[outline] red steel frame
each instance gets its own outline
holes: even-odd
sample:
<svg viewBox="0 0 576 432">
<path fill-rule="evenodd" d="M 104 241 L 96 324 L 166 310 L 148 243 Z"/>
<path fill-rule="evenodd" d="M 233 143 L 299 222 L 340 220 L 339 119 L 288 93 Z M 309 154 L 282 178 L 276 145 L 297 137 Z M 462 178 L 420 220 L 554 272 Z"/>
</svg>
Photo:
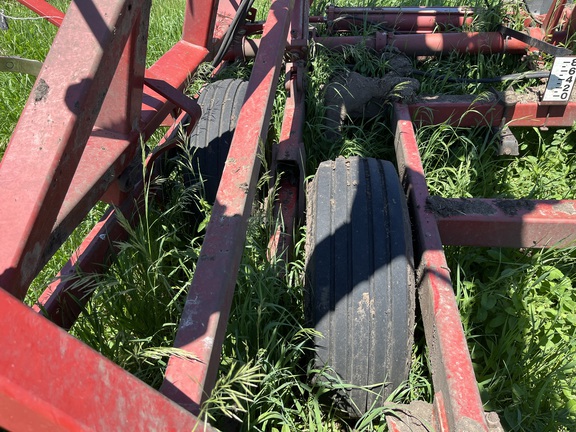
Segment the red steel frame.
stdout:
<svg viewBox="0 0 576 432">
<path fill-rule="evenodd" d="M 381 33 L 363 42 L 377 50 L 392 46 L 419 56 L 457 50 L 472 52 L 525 52 L 530 46 L 495 33 L 431 33 L 436 27 L 463 26 L 471 21 L 474 10 L 461 8 L 328 8 L 328 17 L 308 17 L 309 3 L 303 0 L 275 0 L 264 24 L 250 24 L 245 28 L 264 32 L 261 41 L 249 44 L 257 53 L 246 96 L 174 346 L 190 351 L 199 361 L 170 358 L 161 392 L 155 392 L 54 325 L 68 328 L 80 313 L 73 288 L 65 278 L 49 286 L 32 311 L 21 303 L 33 278 L 95 203 L 103 198 L 118 205 L 94 228 L 59 276 L 79 270 L 97 270 L 113 250 L 113 241 L 124 235 L 117 222 L 117 210 L 128 216 L 135 213 L 143 179 L 129 187 L 118 179 L 138 156 L 140 146 L 167 117 L 177 112 L 171 131 L 189 114 L 191 128 L 200 115 L 199 106 L 181 93 L 189 74 L 215 53 L 238 6 L 234 1 L 187 0 L 182 39 L 148 70 L 144 66 L 150 0 L 76 0 L 65 15 L 43 0 L 18 0 L 60 28 L 0 165 L 0 314 L 2 354 L 0 358 L 0 425 L 14 430 L 152 429 L 172 430 L 195 427 L 200 406 L 213 387 L 259 169 L 259 144 L 265 139 L 283 56 L 287 53 L 287 99 L 280 141 L 274 148 L 273 167 L 281 186 L 276 206 L 282 224 L 270 243 L 271 255 L 288 257 L 292 232 L 303 208 L 304 150 L 302 133 L 304 121 L 304 74 L 309 22 L 327 22 L 336 33 L 366 19 L 393 27 L 398 31 Z M 576 102 L 561 106 L 542 106 L 538 100 L 518 102 L 510 95 L 497 93 L 491 101 L 431 99 L 394 107 L 395 144 L 400 177 L 406 189 L 416 233 L 417 281 L 435 388 L 434 420 L 437 430 L 488 430 L 470 359 L 443 251 L 442 244 L 524 247 L 556 247 L 572 245 L 576 242 L 576 201 L 550 201 L 467 199 L 465 212 L 457 211 L 463 200 L 429 197 L 414 128 L 420 125 L 448 122 L 458 126 L 571 126 L 576 118 Z M 543 26 L 531 31 L 532 37 L 558 42 L 573 34 L 576 23 L 563 1 L 542 18 Z M 335 37 L 315 40 L 332 48 L 359 42 L 357 38 Z M 152 161 L 173 144 L 165 139 L 146 160 L 149 174 Z M 46 384 L 46 371 L 58 380 Z M 437 207 L 457 209 L 451 213 L 437 211 Z M 564 19 L 565 30 L 552 32 Z M 76 390 L 80 382 L 83 388 L 79 398 Z"/>
</svg>

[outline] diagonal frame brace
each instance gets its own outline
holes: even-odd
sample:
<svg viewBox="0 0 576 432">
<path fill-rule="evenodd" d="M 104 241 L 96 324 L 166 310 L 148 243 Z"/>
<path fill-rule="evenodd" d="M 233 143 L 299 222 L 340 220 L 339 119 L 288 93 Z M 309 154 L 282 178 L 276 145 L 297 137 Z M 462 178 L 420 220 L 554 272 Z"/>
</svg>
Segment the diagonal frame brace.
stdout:
<svg viewBox="0 0 576 432">
<path fill-rule="evenodd" d="M 0 287 L 21 299 L 25 296 L 29 284 L 36 274 L 41 257 L 48 244 L 48 240 L 88 139 L 96 122 L 126 45 L 142 16 L 146 29 L 151 0 L 134 1 L 130 0 L 79 0 L 71 4 L 33 89 L 0 165 L 0 237 L 3 243 L 0 252 Z M 129 56 L 138 65 L 145 48 L 135 48 L 136 55 Z M 132 89 L 141 95 L 142 89 L 135 85 Z"/>
</svg>

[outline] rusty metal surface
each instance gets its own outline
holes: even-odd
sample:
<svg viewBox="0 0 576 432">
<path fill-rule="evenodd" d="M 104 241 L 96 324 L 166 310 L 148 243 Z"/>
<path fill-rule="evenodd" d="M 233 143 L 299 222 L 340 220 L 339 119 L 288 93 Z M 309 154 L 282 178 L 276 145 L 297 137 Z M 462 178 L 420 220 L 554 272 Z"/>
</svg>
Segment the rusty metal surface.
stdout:
<svg viewBox="0 0 576 432">
<path fill-rule="evenodd" d="M 449 430 L 488 430 L 484 417 L 484 412 L 473 370 L 454 293 L 435 218 L 426 209 L 426 201 L 429 196 L 412 121 L 408 106 L 396 104 L 394 108 L 395 143 L 399 174 L 407 192 L 416 231 L 415 263 L 417 267 L 417 281 L 427 343 L 430 353 L 430 360 L 435 394 L 436 421 L 439 431 L 445 418 Z"/>
<path fill-rule="evenodd" d="M 213 430 L 190 414 L 133 376 L 34 312 L 4 291 L 0 289 L 0 343 L 2 350 L 0 357 L 0 426 L 12 431 L 32 430 L 37 431 L 84 431 L 89 430 L 112 431 L 189 431 L 196 427 L 200 430 Z"/>
<path fill-rule="evenodd" d="M 192 412 L 197 412 L 214 385 L 219 364 L 219 359 L 237 274 L 245 241 L 247 221 L 251 209 L 260 164 L 258 155 L 260 144 L 266 140 L 268 125 L 289 26 L 293 0 L 276 0 L 272 5 L 265 25 L 262 44 L 266 47 L 258 52 L 248 87 L 245 103 L 239 116 L 237 125 L 193 280 L 175 341 L 175 347 L 188 351 L 197 357 L 199 361 L 189 361 L 172 357 L 169 361 L 164 382 L 161 389 L 163 393 Z"/>
<path fill-rule="evenodd" d="M 61 28 L 0 167 L 0 286 L 22 299 L 30 279 L 135 156 L 140 137 L 147 139 L 176 107 L 198 115 L 197 105 L 179 93 L 191 72 L 212 55 L 238 7 L 234 1 L 190 0 L 186 3 L 183 38 L 146 72 L 144 66 L 149 1 L 107 0 L 76 0 L 66 16 L 44 0 L 17 0 Z M 473 210 L 462 213 L 460 200 L 439 201 L 428 196 L 412 122 L 423 124 L 450 123 L 454 125 L 571 126 L 576 119 L 576 102 L 563 106 L 543 106 L 536 100 L 510 101 L 501 95 L 486 103 L 459 97 L 395 106 L 396 140 L 399 170 L 408 192 L 418 233 L 420 301 L 431 358 L 435 390 L 434 419 L 437 430 L 488 430 L 458 312 L 440 238 L 447 244 L 460 244 L 462 236 L 473 245 L 564 246 L 575 240 L 576 202 L 473 200 Z M 248 89 L 246 104 L 242 111 L 175 344 L 198 357 L 197 363 L 171 357 L 162 391 L 191 412 L 196 412 L 214 384 L 259 167 L 258 149 L 266 134 L 286 40 L 292 65 L 289 96 L 276 159 L 286 176 L 282 177 L 278 210 L 287 223 L 271 244 L 277 251 L 285 248 L 302 199 L 303 161 L 302 129 L 304 115 L 302 68 L 298 71 L 298 61 L 305 55 L 308 27 L 308 3 L 302 0 L 275 0 L 270 11 Z M 32 425 L 35 430 L 84 429 L 106 421 L 104 430 L 114 430 L 130 421 L 122 430 L 148 430 L 157 420 L 159 430 L 191 429 L 196 419 L 27 309 L 0 289 L 0 321 L 7 330 L 0 334 L 0 341 L 10 355 L 0 357 L 0 424 L 13 430 Z M 461 52 L 525 52 L 529 46 L 496 33 L 406 34 L 379 33 L 373 38 L 316 39 L 330 46 L 363 42 L 376 49 L 393 46 L 412 54 L 432 54 L 457 50 Z M 400 29 L 429 33 L 433 25 L 461 25 L 470 19 L 467 11 L 419 10 L 375 10 L 372 19 L 385 20 L 394 15 Z M 89 269 L 106 258 L 119 227 L 112 212 L 92 232 L 62 272 Z M 60 296 L 71 287 L 67 283 L 51 285 L 34 309 L 39 313 L 41 304 L 60 325 L 69 326 L 79 311 L 67 316 Z M 78 382 L 99 400 L 95 405 L 77 397 Z M 571 16 L 568 31 L 553 34 L 551 40 L 557 42 L 574 30 L 576 20 Z M 551 9 L 544 26 L 548 28 L 559 21 L 560 15 Z M 46 364 L 50 375 L 58 377 L 57 384 L 46 384 Z M 367 9 L 346 9 L 338 14 L 364 14 Z M 86 62 L 86 52 L 97 53 Z M 124 400 L 130 408 L 118 410 Z M 31 339 L 22 335 L 42 335 Z"/>
<path fill-rule="evenodd" d="M 278 184 L 278 189 L 274 207 L 273 215 L 277 226 L 276 230 L 269 240 L 268 247 L 268 258 L 274 260 L 281 260 L 285 262 L 289 262 L 293 256 L 292 251 L 294 243 L 294 236 L 299 207 L 298 202 L 299 194 L 303 193 L 298 179 L 288 170 L 283 172 L 279 172 L 282 176 Z"/>
<path fill-rule="evenodd" d="M 504 98 L 500 100 L 485 101 L 469 96 L 456 97 L 452 96 L 428 98 L 409 105 L 410 110 L 414 123 L 418 125 L 426 125 L 446 123 L 457 127 L 488 126 L 493 127 L 501 126 L 504 119 L 509 127 L 570 127 L 576 120 L 576 102 L 572 101 L 565 105 L 541 105 L 536 99 L 526 102 L 508 101 Z"/>
<path fill-rule="evenodd" d="M 274 216 L 280 225 L 270 240 L 268 247 L 268 256 L 281 258 L 287 261 L 291 256 L 297 220 L 302 217 L 305 209 L 305 191 L 304 187 L 305 169 L 305 149 L 303 139 L 303 131 L 305 115 L 305 92 L 303 76 L 305 72 L 305 64 L 299 56 L 305 54 L 300 51 L 293 51 L 296 62 L 287 64 L 287 81 L 286 86 L 288 91 L 279 142 L 273 146 L 272 177 L 272 182 L 279 178 L 280 182 L 274 205 Z M 293 40 L 301 40 L 303 23 L 293 21 L 291 35 Z M 301 9 L 304 2 L 300 0 L 295 1 L 295 10 Z M 300 14 L 294 12 L 295 16 Z"/>
<path fill-rule="evenodd" d="M 501 199 L 483 199 L 479 198 L 463 199 L 450 199 L 438 197 L 429 197 L 425 206 L 436 218 L 443 244 L 467 246 L 520 247 L 568 247 L 576 245 L 576 201 L 569 200 L 557 201 L 549 201 Z"/>
<path fill-rule="evenodd" d="M 197 104 L 175 90 L 183 87 L 188 76 L 207 56 L 207 50 L 180 41 L 146 72 L 149 84 L 165 96 L 147 87 L 143 88 L 145 47 L 136 40 L 146 41 L 147 18 L 140 20 L 137 15 L 147 16 L 147 9 L 140 13 L 136 7 L 132 8 L 134 26 L 130 30 L 131 22 L 126 22 L 123 37 L 120 26 L 112 39 L 106 26 L 97 27 L 94 23 L 82 25 L 82 15 L 91 11 L 86 2 L 81 10 L 72 8 L 70 22 L 60 31 L 44 71 L 40 77 L 3 160 L 0 181 L 6 182 L 0 194 L 6 194 L 17 199 L 3 199 L 0 214 L 7 214 L 2 219 L 1 229 L 7 231 L 2 252 L 10 263 L 1 272 L 0 279 L 20 287 L 11 287 L 22 297 L 26 286 L 133 158 L 140 145 L 140 129 L 146 139 L 158 126 L 175 105 L 164 97 L 168 96 L 192 114 L 193 119 L 199 115 Z M 118 63 L 118 69 L 107 92 L 107 83 L 95 81 L 96 73 L 103 75 L 115 70 L 113 57 L 119 52 L 124 52 Z M 90 35 L 94 27 L 102 33 L 84 38 L 76 51 L 68 52 L 70 41 L 78 38 L 78 32 Z M 107 52 L 101 64 L 96 56 L 89 67 L 84 50 Z M 90 120 L 78 118 L 86 115 L 96 126 L 83 150 L 81 144 L 83 140 L 78 131 L 85 136 Z M 21 181 L 10 173 L 23 169 L 37 175 L 28 175 Z M 17 275 L 24 256 L 28 257 L 26 263 L 26 274 Z M 55 196 L 67 192 L 60 209 Z M 46 127 L 40 129 L 36 127 L 40 118 L 46 119 Z M 70 62 L 63 64 L 60 59 L 65 54 Z M 94 122 L 100 102 L 103 108 Z M 75 60 L 78 66 L 75 70 L 70 66 Z M 50 222 L 54 212 L 58 212 L 56 219 Z M 122 43 L 125 39 L 128 43 L 123 51 Z M 110 10 L 107 14 L 109 18 L 116 12 Z M 102 45 L 108 36 L 106 50 Z M 15 254 L 10 258 L 6 257 L 9 252 Z M 53 164 L 45 163 L 53 157 Z M 101 4 L 100 8 L 113 6 Z M 122 42 L 114 39 L 122 36 Z M 102 103 L 102 94 L 107 94 Z M 16 240 L 18 229 L 20 238 Z"/>
</svg>

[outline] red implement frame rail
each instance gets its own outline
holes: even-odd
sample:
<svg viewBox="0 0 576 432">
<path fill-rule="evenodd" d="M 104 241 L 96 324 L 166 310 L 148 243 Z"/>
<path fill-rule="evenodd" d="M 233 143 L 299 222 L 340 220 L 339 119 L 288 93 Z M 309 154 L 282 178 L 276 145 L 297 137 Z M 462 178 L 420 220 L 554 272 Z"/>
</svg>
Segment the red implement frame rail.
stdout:
<svg viewBox="0 0 576 432">
<path fill-rule="evenodd" d="M 201 114 L 197 103 L 181 93 L 186 81 L 202 62 L 212 59 L 239 6 L 232 0 L 187 0 L 182 38 L 148 70 L 145 65 L 150 0 L 75 0 L 65 15 L 43 0 L 18 0 L 60 28 L 1 163 L 0 168 L 0 322 L 4 330 L 0 333 L 0 426 L 13 430 L 189 430 L 201 423 L 195 417 L 214 384 L 259 168 L 259 145 L 266 138 L 274 94 L 285 57 L 288 95 L 280 141 L 272 150 L 274 173 L 282 177 L 277 207 L 285 226 L 270 240 L 270 254 L 284 254 L 289 248 L 292 230 L 303 210 L 304 148 L 303 140 L 305 59 L 310 38 L 309 23 L 326 22 L 336 33 L 368 18 L 393 29 L 362 41 L 376 50 L 394 47 L 413 55 L 430 55 L 449 51 L 525 53 L 532 45 L 497 33 L 432 33 L 435 29 L 460 27 L 471 21 L 474 11 L 466 8 L 329 8 L 327 17 L 309 17 L 309 2 L 302 0 L 274 0 L 265 23 L 248 23 L 246 29 L 263 32 L 262 38 L 231 49 L 230 53 L 252 51 L 256 56 L 249 85 L 174 345 L 193 354 L 199 361 L 170 358 L 161 392 L 151 389 L 57 327 L 69 328 L 79 314 L 72 288 L 62 281 L 50 285 L 32 310 L 21 303 L 32 280 L 96 202 L 103 199 L 118 206 L 104 216 L 60 273 L 97 269 L 113 251 L 113 241 L 125 235 L 118 225 L 116 212 L 133 215 L 142 189 L 142 179 L 127 187 L 121 176 L 139 156 L 140 145 L 168 118 L 176 129 L 187 112 L 192 127 Z M 395 104 L 393 125 L 399 173 L 409 199 L 416 236 L 417 281 L 434 382 L 434 422 L 436 430 L 489 430 L 495 425 L 483 410 L 443 250 L 442 244 L 524 247 L 571 246 L 576 240 L 576 201 L 523 201 L 513 203 L 478 198 L 466 200 L 466 212 L 435 214 L 435 203 L 456 209 L 461 201 L 429 196 L 416 139 L 415 126 L 448 122 L 461 126 L 572 126 L 576 118 L 576 102 L 543 106 L 538 100 L 519 102 L 510 94 L 496 94 L 491 101 L 426 99 L 410 105 Z M 554 43 L 566 41 L 576 27 L 576 21 L 561 0 L 541 20 L 545 25 L 531 29 L 531 38 Z M 315 41 L 331 48 L 357 43 L 360 39 L 336 36 Z M 148 165 L 172 144 L 165 139 L 147 159 Z M 395 430 L 399 427 L 392 418 L 389 425 Z"/>
</svg>

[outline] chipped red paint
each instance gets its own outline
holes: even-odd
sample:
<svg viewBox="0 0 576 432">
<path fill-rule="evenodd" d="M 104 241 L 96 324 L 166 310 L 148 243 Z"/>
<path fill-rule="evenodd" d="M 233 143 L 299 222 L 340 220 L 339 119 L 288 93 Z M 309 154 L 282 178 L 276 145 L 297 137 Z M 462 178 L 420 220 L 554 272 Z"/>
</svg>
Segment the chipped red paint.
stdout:
<svg viewBox="0 0 576 432">
<path fill-rule="evenodd" d="M 519 127 L 571 127 L 576 120 L 576 102 L 570 102 L 565 105 L 542 105 L 538 101 L 520 102 L 513 100 L 506 101 L 505 95 L 501 95 L 503 100 L 486 102 L 479 100 L 474 101 L 469 97 L 464 97 L 459 101 L 452 100 L 448 101 L 440 97 L 427 99 L 408 105 L 414 122 L 418 125 L 426 125 L 446 123 L 460 127 L 485 126 L 495 127 L 500 126 L 505 122 L 508 126 Z"/>
<path fill-rule="evenodd" d="M 400 176 L 407 191 L 410 205 L 416 228 L 416 238 L 415 263 L 417 267 L 417 283 L 427 343 L 430 353 L 430 359 L 436 400 L 437 420 L 437 430 L 443 430 L 438 422 L 445 417 L 450 430 L 488 430 L 484 417 L 484 412 L 478 389 L 451 282 L 450 274 L 443 251 L 442 244 L 434 216 L 426 210 L 426 203 L 429 196 L 412 121 L 407 106 L 396 104 L 394 108 L 395 144 Z M 474 425 L 480 429 L 473 429 L 469 426 Z"/>
<path fill-rule="evenodd" d="M 68 13 L 70 18 L 59 31 L 46 62 L 1 163 L 0 180 L 0 198 L 4 204 L 0 208 L 0 233 L 3 239 L 3 247 L 0 251 L 0 286 L 22 299 L 31 280 L 131 161 L 139 148 L 141 136 L 148 138 L 175 105 L 150 88 L 143 88 L 145 48 L 134 41 L 146 40 L 148 10 L 130 6 L 131 15 L 123 12 L 129 6 L 119 7 L 123 2 L 108 0 L 99 4 L 99 10 L 107 10 L 106 15 L 111 23 L 114 15 L 124 14 L 116 23 L 117 30 L 112 38 L 106 26 L 85 23 L 82 16 L 93 12 L 91 2 L 73 4 Z M 200 113 L 196 103 L 175 90 L 182 87 L 191 72 L 206 58 L 207 51 L 180 41 L 147 71 L 148 83 L 186 109 L 197 119 Z M 85 52 L 106 53 L 103 58 L 86 59 Z M 12 173 L 22 171 L 23 167 L 28 174 L 22 178 L 15 178 Z M 59 52 L 67 52 L 68 62 L 62 65 Z M 37 128 L 41 117 L 46 122 L 44 127 Z M 78 42 L 78 34 L 91 35 Z M 112 75 L 117 61 L 118 67 L 116 74 Z M 104 92 L 108 85 L 113 91 Z M 75 50 L 67 49 L 74 44 Z"/>
<path fill-rule="evenodd" d="M 175 340 L 175 347 L 186 350 L 198 358 L 196 362 L 174 357 L 170 358 L 161 392 L 196 414 L 215 383 L 223 339 L 245 240 L 247 221 L 251 209 L 259 167 L 259 146 L 266 138 L 272 105 L 284 52 L 278 46 L 284 46 L 287 37 L 293 0 L 277 0 L 272 3 L 264 29 L 262 48 L 256 57 L 249 83 L 245 102 L 240 114 L 199 259 Z"/>
<path fill-rule="evenodd" d="M 65 329 L 70 329 L 82 311 L 82 307 L 88 302 L 91 292 L 83 285 L 78 285 L 77 275 L 81 272 L 85 274 L 102 272 L 107 268 L 103 265 L 114 249 L 114 243 L 126 239 L 126 232 L 121 228 L 116 215 L 116 210 L 109 210 L 90 232 L 79 247 L 72 255 L 70 259 L 58 274 L 54 280 L 41 295 L 32 309 L 36 312 L 45 316 L 57 325 Z M 132 209 L 128 208 L 125 214 L 130 215 Z M 134 201 L 128 200 L 123 204 L 129 204 Z"/>
<path fill-rule="evenodd" d="M 187 79 L 203 61 L 211 60 L 239 4 L 231 0 L 187 0 L 182 38 L 148 70 L 144 68 L 149 0 L 75 0 L 66 16 L 44 0 L 17 0 L 61 28 L 0 166 L 0 288 L 0 342 L 9 355 L 0 356 L 0 424 L 10 429 L 59 430 L 98 428 L 105 430 L 148 429 L 156 424 L 159 430 L 192 429 L 197 419 L 38 316 L 41 308 L 61 326 L 69 327 L 79 312 L 71 301 L 78 294 L 66 280 L 51 285 L 32 312 L 4 291 L 23 297 L 29 282 L 99 198 L 105 197 L 118 204 L 125 215 L 132 213 L 142 184 L 128 191 L 119 186 L 118 177 L 133 161 L 142 139 L 146 140 L 167 117 L 188 111 L 194 124 L 199 115 L 198 105 L 181 94 Z M 429 197 L 413 126 L 446 122 L 458 126 L 572 126 L 576 118 L 576 104 L 545 106 L 535 99 L 516 100 L 513 95 L 497 94 L 489 102 L 469 98 L 423 99 L 409 106 L 395 105 L 396 144 L 399 169 L 416 225 L 418 277 L 421 309 L 430 352 L 435 392 L 434 413 L 436 430 L 487 430 L 486 423 L 443 252 L 442 243 L 523 247 L 568 246 L 575 241 L 576 201 L 468 200 L 466 213 L 448 211 L 462 202 Z M 246 25 L 248 33 L 264 31 L 264 37 L 248 46 L 257 55 L 247 94 L 175 344 L 198 357 L 197 363 L 171 357 L 162 391 L 185 408 L 196 413 L 213 386 L 259 168 L 259 144 L 265 140 L 282 58 L 288 58 L 288 96 L 280 142 L 275 148 L 274 170 L 281 174 L 277 210 L 286 225 L 272 240 L 273 249 L 283 251 L 303 206 L 304 150 L 302 132 L 304 121 L 304 66 L 307 48 L 309 3 L 305 0 L 275 0 L 265 25 L 257 23 Z M 447 52 L 526 52 L 528 45 L 495 33 L 430 33 L 438 26 L 461 26 L 473 19 L 473 11 L 456 8 L 330 8 L 327 21 L 339 21 L 333 28 L 362 16 L 394 25 L 399 32 L 379 33 L 368 39 L 350 37 L 315 39 L 329 46 L 363 43 L 377 50 L 394 46 L 410 54 L 425 55 Z M 95 227 L 59 276 L 80 270 L 99 270 L 112 248 L 111 241 L 124 235 L 112 211 Z M 567 41 L 576 27 L 576 19 L 563 0 L 543 18 L 544 30 L 534 27 L 529 33 L 538 39 L 567 19 L 566 29 L 549 35 L 552 43 Z M 165 144 L 148 156 L 150 163 L 172 144 Z M 78 382 L 89 389 L 86 398 L 77 396 Z M 48 375 L 58 378 L 53 386 L 44 378 Z"/>
<path fill-rule="evenodd" d="M 288 262 L 292 256 L 292 249 L 297 220 L 302 217 L 305 207 L 304 179 L 305 175 L 304 163 L 305 159 L 305 152 L 303 140 L 303 132 L 305 113 L 304 83 L 305 63 L 301 60 L 305 55 L 301 42 L 305 40 L 305 30 L 308 25 L 308 11 L 306 2 L 302 0 L 296 0 L 294 7 L 295 12 L 292 17 L 288 48 L 292 62 L 286 64 L 286 81 L 287 98 L 284 108 L 284 113 L 279 143 L 273 146 L 273 164 L 272 169 L 273 177 L 272 181 L 280 178 L 274 204 L 273 214 L 278 227 L 269 240 L 268 249 L 268 259 L 280 259 Z"/>
<path fill-rule="evenodd" d="M 2 350 L 0 357 L 0 425 L 12 431 L 32 430 L 37 431 L 82 431 L 89 430 L 112 431 L 142 431 L 155 430 L 168 431 L 213 430 L 189 413 L 76 339 L 34 312 L 4 291 L 0 289 L 0 343 Z"/>
<path fill-rule="evenodd" d="M 127 234 L 119 222 L 118 211 L 128 222 L 135 223 L 138 219 L 143 203 L 141 196 L 144 189 L 144 185 L 141 176 L 136 178 L 135 183 L 131 188 L 130 192 L 125 194 L 124 199 L 116 208 L 110 208 L 90 232 L 58 274 L 55 279 L 40 296 L 37 302 L 33 307 L 34 311 L 43 315 L 59 326 L 68 329 L 74 324 L 81 311 L 81 306 L 85 305 L 89 299 L 92 292 L 77 284 L 77 280 L 74 276 L 80 273 L 100 273 L 106 271 L 106 264 L 112 253 L 117 250 L 117 242 L 126 240 Z M 163 138 L 148 156 L 145 163 L 147 180 L 158 175 L 159 170 L 154 162 L 168 150 L 175 147 L 178 143 L 171 138 L 184 121 L 186 113 L 182 113 L 168 130 Z M 189 119 L 192 127 L 198 119 L 193 117 Z M 141 175 L 141 166 L 136 168 Z"/>
<path fill-rule="evenodd" d="M 428 208 L 436 217 L 443 244 L 450 245 L 506 247 L 518 248 L 523 247 L 531 248 L 570 247 L 576 245 L 576 201 L 570 200 L 552 201 L 497 199 L 453 199 L 435 198 L 428 201 Z"/>
<path fill-rule="evenodd" d="M 527 44 L 513 39 L 509 39 L 496 32 L 476 33 L 444 33 L 398 34 L 382 32 L 370 37 L 358 36 L 326 37 L 314 38 L 315 42 L 332 49 L 338 49 L 346 46 L 364 44 L 369 48 L 379 51 L 395 48 L 409 55 L 421 56 L 443 54 L 458 52 L 464 54 L 475 54 L 479 53 L 490 54 L 497 52 L 502 52 L 516 54 L 525 54 L 529 49 Z"/>
<path fill-rule="evenodd" d="M 36 274 L 46 249 L 51 249 L 48 240 L 55 224 L 67 191 L 106 96 L 106 90 L 113 81 L 115 69 L 119 62 L 124 47 L 133 33 L 133 28 L 143 15 L 147 24 L 149 2 L 134 3 L 130 1 L 100 0 L 97 8 L 92 2 L 75 2 L 71 4 L 64 22 L 54 41 L 51 51 L 43 66 L 0 165 L 0 237 L 4 246 L 0 250 L 0 287 L 20 298 L 24 298 L 28 285 Z M 135 55 L 130 60 L 136 70 L 143 59 Z M 99 10 L 100 19 L 85 20 Z M 59 53 L 66 53 L 67 61 L 64 68 Z M 86 58 L 86 52 L 96 53 L 93 58 Z M 13 176 L 19 172 L 26 172 L 24 176 Z M 129 93 L 137 98 L 138 91 Z M 113 34 L 109 28 L 116 28 Z M 141 55 L 143 50 L 135 49 Z M 131 81 L 126 84 L 131 89 Z"/>
</svg>

